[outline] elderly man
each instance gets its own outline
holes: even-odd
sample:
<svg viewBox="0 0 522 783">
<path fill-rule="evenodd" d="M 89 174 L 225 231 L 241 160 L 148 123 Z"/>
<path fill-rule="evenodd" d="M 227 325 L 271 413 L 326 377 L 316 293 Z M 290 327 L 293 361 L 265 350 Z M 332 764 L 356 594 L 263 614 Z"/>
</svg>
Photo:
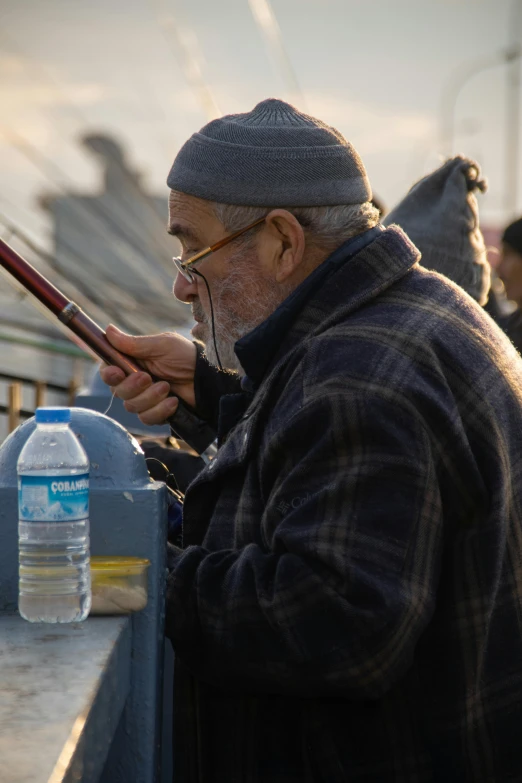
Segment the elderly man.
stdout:
<svg viewBox="0 0 522 783">
<path fill-rule="evenodd" d="M 419 266 L 419 253 L 398 226 L 380 227 L 362 160 L 338 131 L 278 100 L 267 100 L 249 112 L 217 119 L 192 136 L 180 151 L 170 172 L 170 230 L 183 244 L 174 293 L 193 307 L 195 336 L 205 344 L 205 354 L 174 334 L 134 338 L 110 329 L 113 345 L 142 360 L 149 371 L 166 380 L 154 383 L 144 371 L 126 379 L 117 368 L 105 368 L 103 378 L 147 424 L 165 420 L 175 411 L 174 391 L 217 425 L 221 445 L 217 457 L 191 484 L 184 503 L 183 549 L 170 546 L 166 627 L 176 652 L 176 778 L 184 783 L 289 783 L 522 781 L 522 499 L 520 434 L 522 430 L 522 359 L 478 305 L 457 286 Z M 239 371 L 241 382 L 214 369 L 211 365 Z"/>
</svg>

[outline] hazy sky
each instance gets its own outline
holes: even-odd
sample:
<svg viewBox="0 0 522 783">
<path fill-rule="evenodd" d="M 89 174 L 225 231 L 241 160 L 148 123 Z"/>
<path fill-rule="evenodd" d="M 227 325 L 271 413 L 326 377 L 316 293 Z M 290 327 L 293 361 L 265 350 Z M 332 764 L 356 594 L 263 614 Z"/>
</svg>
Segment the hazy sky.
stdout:
<svg viewBox="0 0 522 783">
<path fill-rule="evenodd" d="M 94 190 L 99 182 L 96 161 L 76 143 L 79 135 L 87 129 L 115 133 L 123 141 L 133 166 L 142 171 L 148 187 L 166 195 L 164 181 L 172 159 L 182 142 L 208 120 L 199 95 L 185 78 L 177 33 L 194 54 L 210 94 L 222 113 L 247 111 L 259 100 L 271 96 L 294 99 L 302 108 L 339 128 L 363 155 L 374 189 L 391 208 L 413 181 L 438 164 L 440 153 L 441 98 L 462 67 L 503 50 L 508 43 L 509 13 L 513 0 L 272 0 L 287 54 L 304 98 L 291 94 L 281 69 L 273 60 L 245 0 L 0 0 L 0 210 L 40 236 L 48 224 L 36 204 L 38 194 L 54 191 L 49 176 L 66 179 L 79 190 Z M 477 158 L 490 182 L 490 191 L 480 202 L 484 222 L 503 222 L 506 68 L 502 65 L 474 76 L 461 91 L 455 116 L 457 131 L 454 149 Z M 12 143 L 29 143 L 28 154 L 36 149 L 60 169 L 45 176 Z M 522 185 L 518 206 L 522 212 Z"/>
</svg>

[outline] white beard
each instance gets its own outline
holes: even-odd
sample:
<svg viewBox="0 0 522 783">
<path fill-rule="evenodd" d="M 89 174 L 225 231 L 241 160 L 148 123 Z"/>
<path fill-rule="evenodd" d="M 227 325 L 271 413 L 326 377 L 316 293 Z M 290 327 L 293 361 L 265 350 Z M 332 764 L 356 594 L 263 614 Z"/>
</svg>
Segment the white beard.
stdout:
<svg viewBox="0 0 522 783">
<path fill-rule="evenodd" d="M 211 291 L 214 309 L 215 331 L 214 340 L 212 334 L 211 317 L 204 312 L 200 300 L 192 302 L 192 310 L 200 322 L 197 328 L 197 337 L 205 344 L 205 356 L 210 363 L 219 368 L 219 360 L 224 370 L 244 372 L 234 350 L 235 343 L 265 320 L 278 306 L 287 294 L 280 286 L 256 275 L 257 255 L 250 254 L 246 257 L 244 251 L 230 258 L 231 273 Z M 243 310 L 237 307 L 237 302 L 243 302 Z M 236 305 L 232 311 L 230 306 L 232 302 Z"/>
<path fill-rule="evenodd" d="M 204 332 L 200 337 L 205 347 L 204 354 L 209 363 L 218 368 L 221 362 L 222 369 L 231 372 L 237 371 L 241 374 L 245 374 L 236 355 L 234 350 L 234 346 L 237 340 L 227 339 L 221 339 L 216 335 L 215 346 L 212 337 L 212 330 L 210 324 L 204 324 Z"/>
</svg>

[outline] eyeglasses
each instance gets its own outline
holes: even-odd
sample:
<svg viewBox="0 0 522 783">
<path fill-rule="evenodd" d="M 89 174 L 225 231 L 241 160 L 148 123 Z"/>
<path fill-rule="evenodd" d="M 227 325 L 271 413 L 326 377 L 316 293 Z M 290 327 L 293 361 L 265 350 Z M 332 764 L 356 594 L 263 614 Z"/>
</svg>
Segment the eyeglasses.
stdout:
<svg viewBox="0 0 522 783">
<path fill-rule="evenodd" d="M 195 273 L 191 272 L 188 268 L 195 263 L 200 261 L 204 258 L 222 248 L 232 241 L 256 226 L 262 223 L 266 218 L 262 217 L 245 227 L 224 238 L 211 246 L 209 246 L 185 261 L 182 261 L 181 257 L 173 257 L 173 261 L 179 273 L 190 283 L 195 282 Z"/>
</svg>

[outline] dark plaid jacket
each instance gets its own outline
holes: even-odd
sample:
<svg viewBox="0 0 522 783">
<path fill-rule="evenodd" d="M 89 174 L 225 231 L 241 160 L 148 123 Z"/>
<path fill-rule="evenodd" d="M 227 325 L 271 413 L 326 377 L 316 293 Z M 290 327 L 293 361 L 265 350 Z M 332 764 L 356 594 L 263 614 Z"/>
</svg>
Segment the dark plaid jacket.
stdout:
<svg viewBox="0 0 522 783">
<path fill-rule="evenodd" d="M 177 779 L 182 783 L 367 783 L 371 781 L 402 783 L 522 781 L 522 359 L 493 322 L 459 288 L 417 265 L 418 254 L 399 229 L 393 226 L 325 281 L 281 340 L 277 354 L 246 412 L 231 430 L 215 461 L 199 475 L 187 492 L 184 513 L 184 550 L 171 548 L 166 627 L 177 653 L 176 704 Z"/>
</svg>

